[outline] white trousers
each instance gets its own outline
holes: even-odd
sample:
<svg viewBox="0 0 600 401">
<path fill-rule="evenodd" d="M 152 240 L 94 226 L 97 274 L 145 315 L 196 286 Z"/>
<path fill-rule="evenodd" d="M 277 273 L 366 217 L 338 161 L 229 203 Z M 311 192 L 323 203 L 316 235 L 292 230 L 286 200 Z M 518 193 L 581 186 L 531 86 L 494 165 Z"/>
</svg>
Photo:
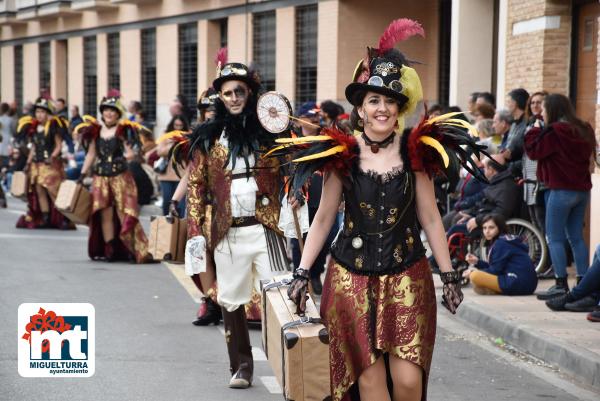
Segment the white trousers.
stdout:
<svg viewBox="0 0 600 401">
<path fill-rule="evenodd" d="M 216 247 L 214 253 L 214 260 L 217 274 L 218 290 L 217 302 L 231 312 L 250 302 L 253 287 L 260 294 L 260 280 L 270 280 L 274 275 L 271 269 L 265 232 L 262 225 L 258 224 L 253 226 L 230 228 L 227 234 Z"/>
</svg>

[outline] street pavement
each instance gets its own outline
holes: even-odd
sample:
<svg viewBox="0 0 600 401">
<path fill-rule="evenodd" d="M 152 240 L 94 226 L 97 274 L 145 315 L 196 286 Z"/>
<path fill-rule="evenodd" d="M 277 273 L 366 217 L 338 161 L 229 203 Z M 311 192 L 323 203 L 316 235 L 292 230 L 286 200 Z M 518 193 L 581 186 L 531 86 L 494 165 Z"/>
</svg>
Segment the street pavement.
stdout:
<svg viewBox="0 0 600 401">
<path fill-rule="evenodd" d="M 247 390 L 228 390 L 228 363 L 222 327 L 196 327 L 191 324 L 197 307 L 193 286 L 182 274 L 182 266 L 161 264 L 140 265 L 94 262 L 87 258 L 87 228 L 79 226 L 77 231 L 63 232 L 52 230 L 18 230 L 14 227 L 19 211 L 24 210 L 24 203 L 9 198 L 9 209 L 0 209 L 0 314 L 3 318 L 0 333 L 0 400 L 217 400 L 279 400 L 283 398 L 260 346 L 260 329 L 250 330 L 256 362 L 254 386 Z M 491 339 L 464 324 L 440 308 L 438 319 L 439 327 L 429 387 L 429 400 L 561 400 L 596 400 L 600 397 L 542 363 L 514 350 L 510 353 L 493 345 Z M 94 305 L 96 313 L 96 371 L 94 377 L 71 379 L 37 379 L 20 377 L 17 371 L 17 308 L 23 302 L 88 302 Z M 142 222 L 148 226 L 147 212 Z"/>
</svg>

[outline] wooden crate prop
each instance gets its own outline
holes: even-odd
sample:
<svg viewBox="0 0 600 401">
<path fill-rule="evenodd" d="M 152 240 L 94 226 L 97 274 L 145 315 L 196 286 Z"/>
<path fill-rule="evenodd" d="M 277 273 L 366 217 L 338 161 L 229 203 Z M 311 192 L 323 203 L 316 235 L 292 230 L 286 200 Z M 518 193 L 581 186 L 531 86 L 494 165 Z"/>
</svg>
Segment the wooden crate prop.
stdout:
<svg viewBox="0 0 600 401">
<path fill-rule="evenodd" d="M 74 223 L 79 224 L 88 224 L 88 220 L 90 216 L 92 204 L 91 196 L 88 190 L 82 185 L 70 180 L 66 180 L 61 183 L 55 202 L 55 206 L 57 210 Z"/>
<path fill-rule="evenodd" d="M 180 263 L 183 263 L 185 258 L 185 249 L 187 238 L 187 220 L 169 216 L 152 216 L 151 219 L 149 239 L 149 253 L 157 260 L 162 260 Z"/>
<path fill-rule="evenodd" d="M 291 279 L 291 275 L 277 277 L 271 281 L 262 282 L 262 334 L 263 348 L 276 377 L 283 391 L 284 399 L 291 401 L 331 401 L 330 388 L 329 351 L 328 347 L 329 339 L 327 331 L 322 323 L 316 306 L 311 297 L 307 300 L 305 317 L 296 314 L 296 306 L 287 296 L 288 285 Z"/>
</svg>

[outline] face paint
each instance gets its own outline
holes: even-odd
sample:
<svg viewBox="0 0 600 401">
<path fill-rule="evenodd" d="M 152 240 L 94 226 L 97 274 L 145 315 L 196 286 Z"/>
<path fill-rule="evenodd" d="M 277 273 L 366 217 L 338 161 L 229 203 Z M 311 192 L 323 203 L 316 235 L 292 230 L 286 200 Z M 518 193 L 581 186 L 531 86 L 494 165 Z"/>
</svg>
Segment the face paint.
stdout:
<svg viewBox="0 0 600 401">
<path fill-rule="evenodd" d="M 234 97 L 242 101 L 247 98 L 247 93 L 246 89 L 241 86 L 237 85 L 233 90 L 229 90 L 225 92 L 223 92 L 223 98 L 227 101 L 233 102 L 235 100 Z"/>
</svg>

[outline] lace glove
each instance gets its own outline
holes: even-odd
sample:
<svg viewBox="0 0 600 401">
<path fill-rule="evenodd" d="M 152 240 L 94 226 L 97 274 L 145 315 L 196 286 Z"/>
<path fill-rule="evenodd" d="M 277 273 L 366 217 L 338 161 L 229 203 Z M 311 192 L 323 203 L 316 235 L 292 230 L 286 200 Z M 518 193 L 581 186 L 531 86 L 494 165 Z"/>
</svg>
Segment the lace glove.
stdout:
<svg viewBox="0 0 600 401">
<path fill-rule="evenodd" d="M 169 213 L 170 216 L 178 218 L 180 217 L 177 207 L 178 207 L 178 201 L 172 199 L 169 203 L 168 209 Z"/>
<path fill-rule="evenodd" d="M 449 272 L 444 272 L 440 273 L 440 275 L 443 285 L 442 305 L 448 309 L 452 314 L 455 314 L 458 307 L 462 301 L 464 297 L 460 287 L 460 279 L 459 275 L 457 271 L 453 271 Z"/>
<path fill-rule="evenodd" d="M 308 291 L 309 271 L 302 268 L 297 268 L 293 275 L 293 279 L 290 284 L 287 292 L 289 299 L 293 301 L 296 305 L 297 309 L 296 313 L 303 316 L 306 308 L 306 302 L 308 298 L 307 291 Z"/>
</svg>

